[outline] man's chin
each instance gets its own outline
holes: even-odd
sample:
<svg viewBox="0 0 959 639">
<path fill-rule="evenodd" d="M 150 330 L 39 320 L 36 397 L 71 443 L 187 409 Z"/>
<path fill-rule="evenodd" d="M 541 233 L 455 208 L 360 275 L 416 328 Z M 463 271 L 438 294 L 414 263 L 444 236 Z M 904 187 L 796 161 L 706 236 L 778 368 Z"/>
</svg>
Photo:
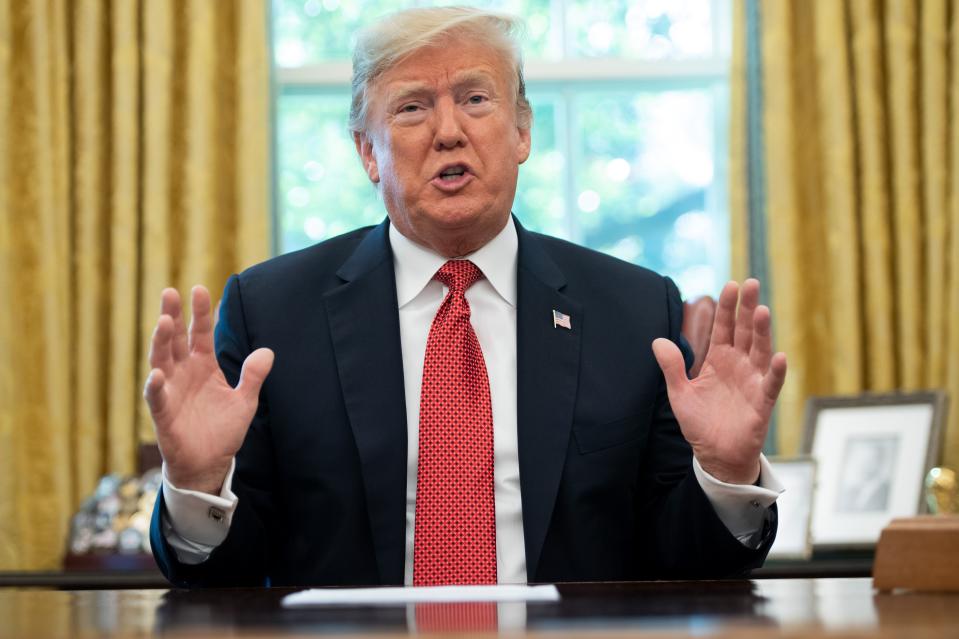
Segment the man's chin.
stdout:
<svg viewBox="0 0 959 639">
<path fill-rule="evenodd" d="M 486 211 L 464 208 L 443 208 L 420 215 L 414 230 L 417 237 L 424 243 L 448 257 L 457 257 L 475 251 L 493 238 L 505 225 L 509 214 L 508 210 L 503 216 L 490 216 Z"/>
<path fill-rule="evenodd" d="M 482 229 L 504 223 L 509 214 L 508 210 L 503 215 L 492 215 L 490 205 L 471 201 L 466 198 L 449 198 L 436 206 L 422 211 L 417 217 L 422 225 L 427 225 L 435 229 L 452 232 L 468 231 L 472 229 Z"/>
<path fill-rule="evenodd" d="M 484 226 L 488 223 L 488 220 L 484 220 L 482 216 L 476 212 L 461 209 L 448 210 L 435 215 L 431 215 L 429 219 L 431 226 L 437 229 L 453 232 L 467 232 L 471 229 Z"/>
</svg>

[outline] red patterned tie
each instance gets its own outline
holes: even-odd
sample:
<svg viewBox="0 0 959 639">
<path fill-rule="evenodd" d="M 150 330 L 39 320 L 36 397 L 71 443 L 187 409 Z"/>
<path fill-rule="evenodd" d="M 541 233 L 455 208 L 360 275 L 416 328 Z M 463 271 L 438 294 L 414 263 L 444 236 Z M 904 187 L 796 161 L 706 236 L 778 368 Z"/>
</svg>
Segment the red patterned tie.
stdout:
<svg viewBox="0 0 959 639">
<path fill-rule="evenodd" d="M 497 582 L 495 530 L 493 425 L 488 377 L 480 345 L 470 322 L 470 307 L 464 295 L 467 288 L 484 276 L 477 266 L 466 260 L 450 260 L 433 277 L 450 288 L 432 323 L 426 347 L 420 407 L 419 446 L 415 516 L 413 585 L 470 584 L 491 584 Z"/>
<path fill-rule="evenodd" d="M 496 632 L 498 628 L 498 611 L 496 602 L 444 602 L 415 604 L 415 631 L 422 634 L 449 633 L 473 633 Z"/>
</svg>

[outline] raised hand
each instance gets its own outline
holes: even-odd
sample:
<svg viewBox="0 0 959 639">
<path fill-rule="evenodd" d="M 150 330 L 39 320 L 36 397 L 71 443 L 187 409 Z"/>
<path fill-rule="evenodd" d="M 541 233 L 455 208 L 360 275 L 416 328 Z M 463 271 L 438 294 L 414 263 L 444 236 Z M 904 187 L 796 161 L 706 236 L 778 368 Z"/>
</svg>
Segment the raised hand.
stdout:
<svg viewBox="0 0 959 639">
<path fill-rule="evenodd" d="M 244 362 L 239 383 L 235 389 L 230 386 L 219 367 L 214 352 L 210 293 L 201 285 L 192 289 L 193 316 L 188 335 L 185 329 L 179 293 L 174 289 L 165 289 L 161 296 L 161 312 L 152 339 L 149 361 L 152 368 L 145 385 L 144 394 L 154 422 L 158 443 L 170 481 L 177 487 L 218 494 L 234 456 L 240 447 L 257 407 L 260 389 L 273 364 L 274 355 L 270 349 L 261 348 L 251 353 Z"/>
<path fill-rule="evenodd" d="M 774 405 L 784 382 L 786 373 L 786 356 L 782 353 L 772 354 L 769 308 L 759 304 L 759 281 L 750 278 L 743 284 L 738 316 L 737 307 L 740 290 L 737 283 L 731 281 L 724 287 L 719 299 L 708 352 L 699 375 L 691 381 L 686 376 L 683 357 L 678 347 L 670 340 L 661 338 L 653 341 L 653 352 L 665 376 L 669 399 L 682 431 L 703 469 L 718 479 L 729 483 L 752 484 L 759 476 L 759 458 Z"/>
</svg>

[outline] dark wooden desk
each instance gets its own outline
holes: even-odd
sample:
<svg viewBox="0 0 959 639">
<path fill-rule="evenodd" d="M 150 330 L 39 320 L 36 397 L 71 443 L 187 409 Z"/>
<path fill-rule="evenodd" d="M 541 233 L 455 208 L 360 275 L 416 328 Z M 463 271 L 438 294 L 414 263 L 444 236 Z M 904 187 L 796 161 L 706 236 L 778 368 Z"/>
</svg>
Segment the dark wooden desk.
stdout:
<svg viewBox="0 0 959 639">
<path fill-rule="evenodd" d="M 499 604 L 499 633 L 517 635 L 618 636 L 777 637 L 959 637 L 959 595 L 899 593 L 875 594 L 868 579 L 860 578 L 598 584 L 561 584 L 562 601 L 548 604 Z M 153 635 L 198 637 L 343 635 L 350 636 L 401 636 L 417 630 L 413 606 L 379 607 L 346 607 L 285 611 L 279 601 L 289 590 L 245 589 L 196 591 L 156 590 L 94 590 L 74 591 L 37 588 L 0 588 L 0 637 L 140 637 Z M 442 634 L 461 634 L 465 630 L 454 622 Z"/>
<path fill-rule="evenodd" d="M 100 590 L 123 589 L 165 589 L 170 585 L 153 562 L 152 556 L 75 557 L 67 570 L 47 571 L 0 572 L 0 587 L 44 587 L 71 590 L 95 589 Z M 753 579 L 832 578 L 837 577 L 871 577 L 873 551 L 855 552 L 844 551 L 833 553 L 819 553 L 810 560 L 768 560 L 764 566 L 751 572 L 749 577 Z"/>
</svg>

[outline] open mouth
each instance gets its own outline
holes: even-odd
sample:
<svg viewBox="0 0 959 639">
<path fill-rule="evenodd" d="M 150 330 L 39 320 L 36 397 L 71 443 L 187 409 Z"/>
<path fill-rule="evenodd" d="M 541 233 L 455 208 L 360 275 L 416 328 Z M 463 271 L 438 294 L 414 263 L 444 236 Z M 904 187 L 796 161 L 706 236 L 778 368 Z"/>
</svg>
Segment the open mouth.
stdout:
<svg viewBox="0 0 959 639">
<path fill-rule="evenodd" d="M 446 168 L 441 171 L 438 176 L 440 179 L 446 182 L 452 182 L 463 176 L 468 171 L 464 165 L 455 165 Z"/>
<path fill-rule="evenodd" d="M 458 193 L 474 180 L 476 174 L 473 174 L 469 165 L 465 163 L 451 163 L 441 168 L 435 175 L 431 181 L 431 184 L 442 192 L 450 195 Z"/>
</svg>

